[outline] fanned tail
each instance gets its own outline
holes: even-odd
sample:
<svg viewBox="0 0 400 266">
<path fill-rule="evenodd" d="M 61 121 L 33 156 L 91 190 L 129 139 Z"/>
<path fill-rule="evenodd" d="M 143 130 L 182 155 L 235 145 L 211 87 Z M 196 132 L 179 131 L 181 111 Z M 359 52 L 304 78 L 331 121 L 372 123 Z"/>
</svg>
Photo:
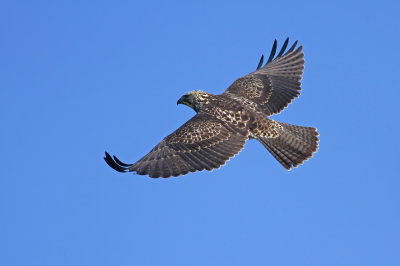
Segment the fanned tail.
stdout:
<svg viewBox="0 0 400 266">
<path fill-rule="evenodd" d="M 318 148 L 319 135 L 316 128 L 308 127 L 296 126 L 280 122 L 276 122 L 282 127 L 276 130 L 279 132 L 279 137 L 274 138 L 258 137 L 257 138 L 270 152 L 287 170 L 291 170 L 292 167 L 296 167 L 308 159 L 311 158 Z"/>
</svg>

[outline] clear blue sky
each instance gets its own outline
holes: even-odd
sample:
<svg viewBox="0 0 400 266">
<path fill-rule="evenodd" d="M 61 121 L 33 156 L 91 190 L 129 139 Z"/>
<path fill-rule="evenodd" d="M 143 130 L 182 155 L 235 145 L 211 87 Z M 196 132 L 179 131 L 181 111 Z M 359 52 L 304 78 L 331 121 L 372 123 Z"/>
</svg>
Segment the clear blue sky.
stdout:
<svg viewBox="0 0 400 266">
<path fill-rule="evenodd" d="M 0 265 L 141 265 L 400 265 L 400 221 L 399 128 L 400 67 L 399 4 L 394 1 L 200 1 L 196 3 L 184 1 L 7 1 L 0 10 L 0 117 L 1 121 L 0 216 Z M 272 118 L 287 123 L 317 127 L 321 135 L 320 148 L 314 158 L 289 173 L 257 141 L 249 141 L 243 151 L 220 170 L 190 174 L 179 178 L 159 179 L 115 172 L 103 162 L 104 150 L 117 155 L 125 162 L 134 162 L 194 114 L 193 110 L 175 103 L 188 90 L 200 89 L 219 94 L 237 78 L 254 70 L 262 53 L 269 53 L 275 37 L 281 45 L 286 37 L 299 40 L 304 47 L 306 63 L 302 94 L 284 112 Z"/>
</svg>

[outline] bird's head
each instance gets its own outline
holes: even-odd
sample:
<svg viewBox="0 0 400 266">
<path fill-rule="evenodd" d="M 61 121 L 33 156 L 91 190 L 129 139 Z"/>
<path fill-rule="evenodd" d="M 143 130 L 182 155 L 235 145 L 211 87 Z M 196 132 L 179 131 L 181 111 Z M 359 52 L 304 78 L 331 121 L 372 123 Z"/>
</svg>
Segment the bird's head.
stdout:
<svg viewBox="0 0 400 266">
<path fill-rule="evenodd" d="M 195 110 L 197 113 L 199 110 L 202 106 L 203 105 L 208 103 L 211 96 L 211 94 L 199 90 L 195 90 L 187 93 L 180 98 L 177 103 L 178 104 L 183 104 L 188 106 Z"/>
</svg>

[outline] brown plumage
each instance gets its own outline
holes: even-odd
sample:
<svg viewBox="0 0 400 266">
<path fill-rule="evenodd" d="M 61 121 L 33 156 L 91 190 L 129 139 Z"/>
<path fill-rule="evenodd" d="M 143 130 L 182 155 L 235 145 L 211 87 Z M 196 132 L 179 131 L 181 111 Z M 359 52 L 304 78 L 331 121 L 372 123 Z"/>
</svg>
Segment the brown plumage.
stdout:
<svg viewBox="0 0 400 266">
<path fill-rule="evenodd" d="M 190 172 L 217 169 L 242 150 L 249 137 L 260 141 L 283 166 L 288 170 L 299 165 L 312 156 L 318 147 L 318 134 L 315 128 L 296 126 L 274 121 L 266 117 L 280 112 L 295 98 L 299 96 L 301 88 L 300 80 L 304 69 L 304 56 L 301 46 L 296 49 L 297 40 L 285 54 L 289 39 L 287 39 L 277 56 L 275 57 L 277 42 L 275 41 L 269 58 L 263 67 L 263 55 L 256 71 L 238 79 L 222 94 L 216 95 L 201 91 L 193 91 L 184 95 L 179 99 L 178 104 L 184 104 L 192 108 L 197 112 L 195 116 L 170 135 L 165 138 L 140 160 L 133 164 L 122 163 L 116 156 L 111 157 L 106 151 L 105 160 L 109 166 L 120 172 L 134 172 L 156 178 L 184 175 Z"/>
</svg>

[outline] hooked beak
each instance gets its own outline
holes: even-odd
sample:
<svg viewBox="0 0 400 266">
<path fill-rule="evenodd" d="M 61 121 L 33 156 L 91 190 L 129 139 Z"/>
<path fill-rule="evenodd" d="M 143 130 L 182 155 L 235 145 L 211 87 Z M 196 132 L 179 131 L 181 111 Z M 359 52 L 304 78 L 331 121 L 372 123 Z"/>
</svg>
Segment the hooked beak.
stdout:
<svg viewBox="0 0 400 266">
<path fill-rule="evenodd" d="M 182 104 L 183 104 L 183 100 L 181 99 L 184 97 L 182 97 L 177 101 L 177 105 Z"/>
<path fill-rule="evenodd" d="M 191 96 L 184 94 L 186 95 L 184 95 L 177 101 L 177 105 L 182 104 L 190 107 L 193 108 L 193 106 L 191 100 Z"/>
</svg>

